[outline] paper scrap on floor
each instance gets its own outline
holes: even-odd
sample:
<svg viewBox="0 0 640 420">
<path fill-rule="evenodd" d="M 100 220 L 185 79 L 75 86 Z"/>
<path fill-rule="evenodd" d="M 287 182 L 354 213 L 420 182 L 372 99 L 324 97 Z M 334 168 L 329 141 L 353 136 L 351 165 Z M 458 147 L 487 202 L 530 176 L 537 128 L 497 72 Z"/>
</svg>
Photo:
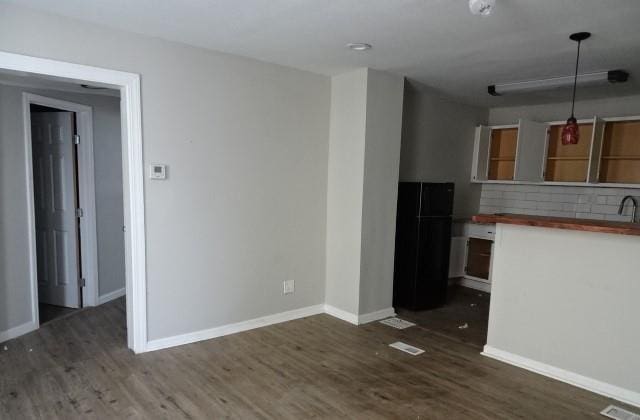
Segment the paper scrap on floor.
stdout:
<svg viewBox="0 0 640 420">
<path fill-rule="evenodd" d="M 391 347 L 410 354 L 416 356 L 421 354 L 424 353 L 424 350 L 418 348 L 402 342 L 395 342 L 389 345 Z"/>
<path fill-rule="evenodd" d="M 397 317 L 391 317 L 393 318 L 388 318 L 380 321 L 380 323 L 384 324 L 391 327 L 398 329 L 405 329 L 417 325 L 415 324 L 410 322 L 399 318 Z"/>
<path fill-rule="evenodd" d="M 616 406 L 610 405 L 601 412 L 602 415 L 609 418 L 619 420 L 640 420 L 640 415 L 637 414 Z"/>
</svg>

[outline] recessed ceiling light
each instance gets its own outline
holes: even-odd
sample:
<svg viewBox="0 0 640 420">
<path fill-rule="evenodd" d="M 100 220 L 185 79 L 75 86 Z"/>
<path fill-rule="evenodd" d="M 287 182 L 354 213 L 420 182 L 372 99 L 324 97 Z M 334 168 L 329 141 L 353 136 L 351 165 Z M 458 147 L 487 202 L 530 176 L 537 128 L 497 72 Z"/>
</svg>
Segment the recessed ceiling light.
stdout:
<svg viewBox="0 0 640 420">
<path fill-rule="evenodd" d="M 355 51 L 364 51 L 368 50 L 372 48 L 372 45 L 365 43 L 349 43 L 345 46 L 348 48 Z"/>
</svg>

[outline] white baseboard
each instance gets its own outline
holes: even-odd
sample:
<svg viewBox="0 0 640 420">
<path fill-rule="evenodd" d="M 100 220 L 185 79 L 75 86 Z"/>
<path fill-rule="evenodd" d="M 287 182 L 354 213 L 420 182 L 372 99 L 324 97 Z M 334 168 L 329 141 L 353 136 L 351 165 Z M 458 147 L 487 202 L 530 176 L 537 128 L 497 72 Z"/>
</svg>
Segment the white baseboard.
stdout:
<svg viewBox="0 0 640 420">
<path fill-rule="evenodd" d="M 491 284 L 468 278 L 464 277 L 459 279 L 457 283 L 462 286 L 481 291 L 488 293 L 492 292 L 491 291 Z"/>
<path fill-rule="evenodd" d="M 319 314 L 325 313 L 355 325 L 359 325 L 393 316 L 395 316 L 395 311 L 392 307 L 359 316 L 326 304 L 324 305 L 316 305 L 249 320 L 185 334 L 164 338 L 149 341 L 146 346 L 145 351 L 153 351 L 210 339 L 253 329 L 297 319 Z"/>
<path fill-rule="evenodd" d="M 30 321 L 28 322 L 17 326 L 5 331 L 0 331 L 0 343 L 15 338 L 33 331 L 38 329 L 38 323 L 34 321 Z"/>
<path fill-rule="evenodd" d="M 361 315 L 357 315 L 335 307 L 331 305 L 325 304 L 324 307 L 324 312 L 327 314 L 337 318 L 355 325 L 360 325 L 372 322 L 378 320 L 394 316 L 396 315 L 395 311 L 393 307 L 387 308 L 377 311 Z"/>
<path fill-rule="evenodd" d="M 213 328 L 175 336 L 148 341 L 145 351 L 153 351 L 209 339 L 232 334 L 257 328 L 324 313 L 324 305 L 316 305 L 307 307 L 284 312 L 276 314 Z"/>
<path fill-rule="evenodd" d="M 358 320 L 358 324 L 364 324 L 372 322 L 390 317 L 392 317 L 396 315 L 394 308 L 390 307 L 377 311 L 361 315 L 359 315 Z"/>
<path fill-rule="evenodd" d="M 540 362 L 520 356 L 486 345 L 482 355 L 540 374 L 607 397 L 635 406 L 640 407 L 640 393 L 578 374 Z"/>
<path fill-rule="evenodd" d="M 330 305 L 326 304 L 324 306 L 324 311 L 325 313 L 334 317 L 350 323 L 356 325 L 360 324 L 359 323 L 358 315 L 348 312 Z"/>
<path fill-rule="evenodd" d="M 108 302 L 126 295 L 126 288 L 122 288 L 100 296 L 99 295 L 97 305 L 100 305 Z"/>
</svg>

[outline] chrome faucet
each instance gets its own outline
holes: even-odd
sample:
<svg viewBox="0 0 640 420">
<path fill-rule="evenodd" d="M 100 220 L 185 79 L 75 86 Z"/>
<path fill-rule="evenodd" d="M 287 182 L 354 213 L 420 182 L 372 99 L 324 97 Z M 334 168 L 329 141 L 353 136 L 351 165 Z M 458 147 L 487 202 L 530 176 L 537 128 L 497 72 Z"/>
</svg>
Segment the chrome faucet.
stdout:
<svg viewBox="0 0 640 420">
<path fill-rule="evenodd" d="M 628 195 L 623 198 L 621 202 L 618 211 L 618 215 L 622 215 L 626 201 L 630 199 L 632 201 L 633 207 L 631 219 L 631 222 L 634 223 L 636 222 L 636 214 L 638 206 L 638 202 L 635 197 Z"/>
</svg>

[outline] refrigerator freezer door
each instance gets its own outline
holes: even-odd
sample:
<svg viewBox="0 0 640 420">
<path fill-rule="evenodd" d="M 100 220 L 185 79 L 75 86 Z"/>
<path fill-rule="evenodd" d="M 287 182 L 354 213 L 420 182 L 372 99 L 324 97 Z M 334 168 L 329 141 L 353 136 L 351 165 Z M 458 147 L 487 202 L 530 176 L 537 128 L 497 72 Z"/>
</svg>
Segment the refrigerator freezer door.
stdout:
<svg viewBox="0 0 640 420">
<path fill-rule="evenodd" d="M 452 215 L 453 209 L 454 183 L 422 183 L 420 206 L 420 216 L 423 217 L 447 217 Z"/>
<path fill-rule="evenodd" d="M 407 182 L 400 182 L 398 189 L 398 200 L 397 213 L 398 217 L 414 217 L 419 215 L 420 205 L 421 183 Z"/>
</svg>

